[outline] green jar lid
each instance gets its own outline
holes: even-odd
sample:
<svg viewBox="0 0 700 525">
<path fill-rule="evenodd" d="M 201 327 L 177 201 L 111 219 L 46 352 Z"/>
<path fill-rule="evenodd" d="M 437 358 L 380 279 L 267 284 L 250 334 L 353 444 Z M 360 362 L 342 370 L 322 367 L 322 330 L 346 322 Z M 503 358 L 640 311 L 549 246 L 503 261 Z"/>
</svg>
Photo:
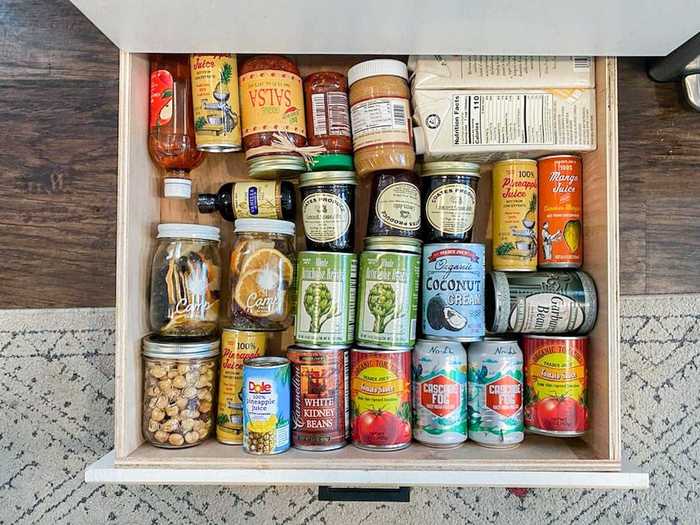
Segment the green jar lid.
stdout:
<svg viewBox="0 0 700 525">
<path fill-rule="evenodd" d="M 418 239 L 395 236 L 374 236 L 364 238 L 365 246 L 365 250 L 374 251 L 396 251 L 420 254 L 421 252 L 422 241 Z"/>
<path fill-rule="evenodd" d="M 437 176 L 454 175 L 478 177 L 480 176 L 480 167 L 477 163 L 462 161 L 434 161 L 432 162 L 425 162 L 420 166 L 421 176 Z"/>
<path fill-rule="evenodd" d="M 307 168 L 304 160 L 301 156 L 291 155 L 268 155 L 248 159 L 249 176 L 253 178 L 265 179 L 286 178 L 296 177 L 301 173 L 305 172 Z"/>
<path fill-rule="evenodd" d="M 337 171 L 352 171 L 354 168 L 353 159 L 352 155 L 346 154 L 322 154 L 314 157 L 310 168 L 313 171 L 324 171 L 328 170 Z"/>
<path fill-rule="evenodd" d="M 304 173 L 300 177 L 300 181 L 299 188 L 313 186 L 331 184 L 346 184 L 357 185 L 357 178 L 354 171 L 313 171 Z"/>
</svg>

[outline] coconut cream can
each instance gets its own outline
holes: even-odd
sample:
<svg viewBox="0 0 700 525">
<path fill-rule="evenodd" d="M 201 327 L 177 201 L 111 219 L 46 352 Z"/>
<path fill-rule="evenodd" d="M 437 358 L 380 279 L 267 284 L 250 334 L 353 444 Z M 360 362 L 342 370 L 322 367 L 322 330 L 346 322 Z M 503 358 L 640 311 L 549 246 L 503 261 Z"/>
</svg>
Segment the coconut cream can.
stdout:
<svg viewBox="0 0 700 525">
<path fill-rule="evenodd" d="M 485 268 L 485 248 L 483 244 L 473 243 L 441 243 L 424 245 L 423 254 L 421 325 L 424 338 L 449 339 L 467 342 L 483 340 L 485 333 L 484 292 Z"/>
</svg>

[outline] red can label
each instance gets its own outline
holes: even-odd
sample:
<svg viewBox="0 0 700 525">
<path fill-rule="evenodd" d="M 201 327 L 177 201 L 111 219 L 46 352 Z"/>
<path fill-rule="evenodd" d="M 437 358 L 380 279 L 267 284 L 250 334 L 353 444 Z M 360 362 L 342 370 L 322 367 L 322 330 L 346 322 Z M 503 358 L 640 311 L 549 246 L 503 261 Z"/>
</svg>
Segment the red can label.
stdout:
<svg viewBox="0 0 700 525">
<path fill-rule="evenodd" d="M 389 351 L 377 351 L 351 350 L 351 402 L 352 440 L 356 445 L 372 448 L 403 448 L 411 442 L 411 350 L 397 352 Z"/>
<path fill-rule="evenodd" d="M 587 379 L 587 337 L 557 338 L 547 338 L 526 336 L 522 339 L 525 365 L 525 425 L 528 430 L 544 433 L 576 435 L 585 432 L 588 428 Z"/>
<path fill-rule="evenodd" d="M 292 445 L 301 448 L 338 448 L 345 445 L 349 436 L 349 394 L 348 390 L 349 362 L 348 349 L 328 350 L 315 350 L 289 347 L 287 355 L 291 363 L 292 385 Z"/>
<path fill-rule="evenodd" d="M 157 70 L 151 73 L 150 82 L 150 127 L 157 127 L 165 125 L 171 121 L 173 113 L 173 97 L 174 93 L 173 86 L 173 78 L 170 72 L 166 70 Z"/>
</svg>

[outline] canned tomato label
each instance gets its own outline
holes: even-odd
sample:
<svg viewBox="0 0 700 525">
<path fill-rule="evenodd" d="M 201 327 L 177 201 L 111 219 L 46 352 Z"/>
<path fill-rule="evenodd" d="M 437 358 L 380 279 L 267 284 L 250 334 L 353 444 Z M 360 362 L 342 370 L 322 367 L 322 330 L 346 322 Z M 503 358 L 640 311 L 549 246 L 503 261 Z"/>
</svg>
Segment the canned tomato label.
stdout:
<svg viewBox="0 0 700 525">
<path fill-rule="evenodd" d="M 525 356 L 525 425 L 529 432 L 564 437 L 582 435 L 588 428 L 587 374 L 588 337 L 523 336 L 523 348 Z"/>
<path fill-rule="evenodd" d="M 242 147 L 240 119 L 238 79 L 236 56 L 231 54 L 192 54 L 190 58 L 193 109 L 197 148 L 202 151 L 217 152 L 225 152 L 240 151 Z"/>
<path fill-rule="evenodd" d="M 484 245 L 471 243 L 444 243 L 426 245 L 423 250 L 422 275 L 422 301 L 421 324 L 423 334 L 427 337 L 449 338 L 464 341 L 480 340 L 485 334 L 484 300 L 485 254 Z"/>
<path fill-rule="evenodd" d="M 436 341 L 419 339 L 413 351 L 412 385 L 413 397 L 413 436 L 416 440 L 433 447 L 454 447 L 467 440 L 467 401 L 466 397 L 467 379 L 467 355 L 461 343 L 453 341 Z"/>
<path fill-rule="evenodd" d="M 355 254 L 348 253 L 312 252 L 299 252 L 297 259 L 297 302 L 295 324 L 295 339 L 298 344 L 314 347 L 348 345 L 353 344 L 355 332 L 355 303 L 357 268 L 357 259 Z"/>
<path fill-rule="evenodd" d="M 558 155 L 543 158 L 538 160 L 539 236 L 539 246 L 538 265 L 543 268 L 576 268 L 581 266 L 583 253 L 582 208 L 582 166 L 580 157 L 571 155 Z"/>
<path fill-rule="evenodd" d="M 519 333 L 575 333 L 584 334 L 592 330 L 597 318 L 597 296 L 594 281 L 584 271 L 547 271 L 522 274 L 518 273 L 490 272 L 486 280 L 487 326 L 492 333 L 514 332 Z"/>
<path fill-rule="evenodd" d="M 297 448 L 311 450 L 328 450 L 340 448 L 346 445 L 350 430 L 349 411 L 349 348 L 309 349 L 289 346 L 287 354 L 291 364 L 292 402 L 292 445 Z"/>
<path fill-rule="evenodd" d="M 246 452 L 263 455 L 277 454 L 288 450 L 290 446 L 290 368 L 288 359 L 279 357 L 260 357 L 248 360 L 244 363 L 243 380 L 243 447 Z"/>
<path fill-rule="evenodd" d="M 360 301 L 357 310 L 357 343 L 363 346 L 383 348 L 408 348 L 415 344 L 420 265 L 420 256 L 415 254 L 374 251 L 366 251 L 361 254 L 360 263 L 358 296 Z"/>
<path fill-rule="evenodd" d="M 518 445 L 524 439 L 523 410 L 523 355 L 516 341 L 496 340 L 486 340 L 470 344 L 468 352 L 468 386 L 469 438 L 484 446 L 498 448 L 510 448 Z"/>
<path fill-rule="evenodd" d="M 395 450 L 407 447 L 411 441 L 411 350 L 378 351 L 361 349 L 351 349 L 351 423 L 353 444 L 360 448 L 367 449 Z"/>
<path fill-rule="evenodd" d="M 268 338 L 268 332 L 261 332 L 241 331 L 233 329 L 223 329 L 221 337 L 221 352 L 216 433 L 217 440 L 226 444 L 242 444 L 243 440 L 242 429 L 242 385 L 243 365 L 244 361 L 265 355 Z"/>
<path fill-rule="evenodd" d="M 492 223 L 493 252 L 492 265 L 494 270 L 507 271 L 534 271 L 537 267 L 537 185 L 537 164 L 535 160 L 518 159 L 501 161 L 494 164 L 492 186 L 493 190 L 492 205 L 493 214 Z"/>
</svg>

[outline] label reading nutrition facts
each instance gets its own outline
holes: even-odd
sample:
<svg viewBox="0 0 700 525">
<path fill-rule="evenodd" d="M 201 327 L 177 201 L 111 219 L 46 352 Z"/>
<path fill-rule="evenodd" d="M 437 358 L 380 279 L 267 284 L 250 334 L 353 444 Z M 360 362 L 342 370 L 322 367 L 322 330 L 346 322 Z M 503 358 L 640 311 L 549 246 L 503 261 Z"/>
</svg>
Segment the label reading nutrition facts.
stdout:
<svg viewBox="0 0 700 525">
<path fill-rule="evenodd" d="M 453 145 L 555 144 L 554 115 L 554 96 L 546 93 L 536 94 L 517 94 L 500 93 L 496 94 L 453 95 L 452 112 L 452 125 Z"/>
</svg>

